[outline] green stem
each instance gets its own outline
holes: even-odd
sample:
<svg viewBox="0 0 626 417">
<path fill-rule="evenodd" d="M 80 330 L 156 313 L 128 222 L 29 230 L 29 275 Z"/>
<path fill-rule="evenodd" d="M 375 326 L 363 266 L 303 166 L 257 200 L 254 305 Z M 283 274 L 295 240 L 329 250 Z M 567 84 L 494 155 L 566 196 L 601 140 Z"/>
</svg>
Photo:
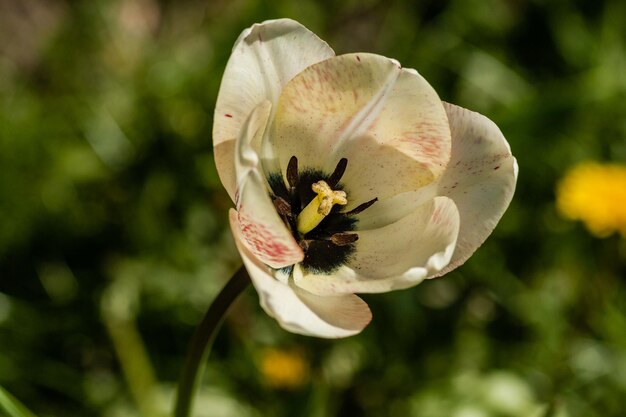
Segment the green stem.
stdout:
<svg viewBox="0 0 626 417">
<path fill-rule="evenodd" d="M 192 339 L 191 345 L 181 377 L 178 388 L 177 398 L 174 417 L 189 417 L 193 404 L 194 397 L 203 369 L 203 364 L 207 358 L 213 341 L 226 313 L 231 305 L 239 295 L 250 284 L 250 279 L 243 265 L 232 277 L 213 301 L 196 331 Z"/>
</svg>

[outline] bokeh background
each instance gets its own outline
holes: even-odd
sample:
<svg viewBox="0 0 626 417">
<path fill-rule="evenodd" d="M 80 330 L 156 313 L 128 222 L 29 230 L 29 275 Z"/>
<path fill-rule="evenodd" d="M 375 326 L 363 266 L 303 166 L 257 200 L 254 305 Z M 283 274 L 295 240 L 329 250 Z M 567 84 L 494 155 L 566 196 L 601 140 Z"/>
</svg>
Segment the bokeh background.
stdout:
<svg viewBox="0 0 626 417">
<path fill-rule="evenodd" d="M 573 167 L 585 162 L 626 163 L 626 2 L 619 0 L 400 0 L 332 1 L 0 0 L 0 384 L 39 416 L 161 417 L 170 413 L 176 383 L 193 329 L 217 292 L 240 263 L 226 222 L 231 203 L 215 172 L 211 142 L 212 113 L 223 70 L 235 39 L 245 27 L 268 18 L 292 17 L 309 27 L 339 52 L 368 51 L 393 57 L 424 75 L 445 100 L 486 114 L 502 128 L 520 164 L 518 189 L 510 208 L 489 240 L 465 265 L 447 276 L 404 291 L 365 297 L 375 318 L 360 336 L 330 342 L 287 333 L 261 311 L 255 292 L 249 288 L 233 308 L 216 342 L 197 403 L 196 416 L 232 417 L 281 416 L 549 417 L 620 417 L 626 414 L 626 201 L 612 198 L 626 188 L 626 180 L 599 196 L 592 194 L 616 176 L 607 173 L 585 188 L 588 199 L 579 209 L 604 205 L 598 214 L 610 227 L 598 231 L 563 216 L 557 205 L 559 183 Z"/>
</svg>

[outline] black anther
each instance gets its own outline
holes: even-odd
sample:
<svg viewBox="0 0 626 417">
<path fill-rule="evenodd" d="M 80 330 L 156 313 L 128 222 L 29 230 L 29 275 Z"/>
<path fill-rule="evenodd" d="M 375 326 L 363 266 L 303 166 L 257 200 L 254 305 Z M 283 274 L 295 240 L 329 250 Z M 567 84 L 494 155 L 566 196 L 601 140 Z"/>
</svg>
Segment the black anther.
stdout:
<svg viewBox="0 0 626 417">
<path fill-rule="evenodd" d="M 289 218 L 293 216 L 291 208 L 291 206 L 284 198 L 280 197 L 275 197 L 273 201 L 275 207 L 277 211 L 280 215 L 284 217 Z"/>
<path fill-rule="evenodd" d="M 331 239 L 332 243 L 333 243 L 338 246 L 344 246 L 352 243 L 358 240 L 358 235 L 354 233 L 350 233 L 340 232 L 332 235 L 330 239 Z"/>
<path fill-rule="evenodd" d="M 289 161 L 286 172 L 287 180 L 290 187 L 295 188 L 298 183 L 298 161 L 296 156 L 292 156 Z"/>
<path fill-rule="evenodd" d="M 358 206 L 352 210 L 348 212 L 342 214 L 349 216 L 355 215 L 365 210 L 371 206 L 377 201 L 378 201 L 378 198 L 375 198 L 371 200 Z"/>
<path fill-rule="evenodd" d="M 331 188 L 335 187 L 342 177 L 345 172 L 347 165 L 348 161 L 347 158 L 341 158 L 336 167 L 334 171 L 328 179 L 327 183 Z"/>
</svg>

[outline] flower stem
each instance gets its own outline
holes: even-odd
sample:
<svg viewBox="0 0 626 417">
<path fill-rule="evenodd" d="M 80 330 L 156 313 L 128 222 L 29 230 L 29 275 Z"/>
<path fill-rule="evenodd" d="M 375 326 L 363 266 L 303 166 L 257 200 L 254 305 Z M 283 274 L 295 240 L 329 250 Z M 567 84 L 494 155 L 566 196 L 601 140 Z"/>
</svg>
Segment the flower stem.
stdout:
<svg viewBox="0 0 626 417">
<path fill-rule="evenodd" d="M 195 331 L 179 383 L 174 417 L 189 417 L 193 404 L 194 395 L 201 377 L 204 363 L 209 354 L 212 343 L 226 313 L 231 305 L 249 284 L 251 279 L 242 265 L 222 289 L 208 309 L 201 323 Z"/>
</svg>

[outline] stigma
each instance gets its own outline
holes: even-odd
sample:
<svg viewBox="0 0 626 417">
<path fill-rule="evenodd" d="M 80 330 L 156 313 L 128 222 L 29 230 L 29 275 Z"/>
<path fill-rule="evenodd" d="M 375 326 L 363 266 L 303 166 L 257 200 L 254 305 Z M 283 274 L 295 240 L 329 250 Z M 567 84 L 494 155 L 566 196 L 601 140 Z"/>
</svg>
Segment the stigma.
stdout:
<svg viewBox="0 0 626 417">
<path fill-rule="evenodd" d="M 325 180 L 321 180 L 312 184 L 312 190 L 317 194 L 305 208 L 301 212 L 297 218 L 297 231 L 303 235 L 316 228 L 331 211 L 335 204 L 342 205 L 347 205 L 347 197 L 345 192 L 340 190 L 332 190 Z"/>
</svg>

